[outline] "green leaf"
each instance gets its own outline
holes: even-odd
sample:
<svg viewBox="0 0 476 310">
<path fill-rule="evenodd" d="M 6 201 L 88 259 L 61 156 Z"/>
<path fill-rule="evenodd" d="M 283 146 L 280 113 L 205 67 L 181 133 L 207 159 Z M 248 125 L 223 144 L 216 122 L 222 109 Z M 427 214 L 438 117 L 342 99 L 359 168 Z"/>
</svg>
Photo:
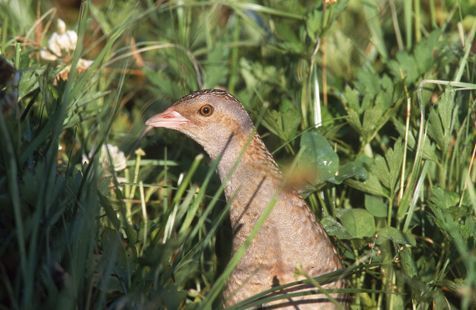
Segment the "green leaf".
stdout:
<svg viewBox="0 0 476 310">
<path fill-rule="evenodd" d="M 340 184 L 346 180 L 352 178 L 361 181 L 365 181 L 368 177 L 367 171 L 364 167 L 364 162 L 360 158 L 356 160 L 345 164 L 340 167 L 338 173 L 335 177 L 329 179 L 328 181 L 336 184 Z"/>
<path fill-rule="evenodd" d="M 438 157 L 437 157 L 435 144 L 431 143 L 431 139 L 424 139 L 422 149 L 422 155 L 424 159 L 430 160 L 434 162 L 438 162 Z M 416 142 L 414 135 L 414 132 L 410 129 L 408 133 L 408 149 L 415 152 Z M 393 123 L 401 136 L 405 136 L 405 125 L 399 120 L 394 118 Z"/>
<path fill-rule="evenodd" d="M 301 155 L 298 159 L 297 166 L 301 169 L 313 169 L 315 177 L 313 186 L 314 185 L 321 183 L 335 177 L 338 170 L 339 162 L 339 158 L 325 138 L 316 130 L 305 132 L 301 137 L 300 143 L 301 151 Z"/>
<path fill-rule="evenodd" d="M 405 78 L 407 84 L 411 84 L 415 82 L 423 75 L 429 71 L 435 63 L 433 55 L 433 51 L 439 48 L 438 39 L 440 35 L 440 31 L 435 31 L 416 45 L 413 55 L 405 51 L 399 51 L 396 56 L 396 60 L 390 61 L 388 66 L 396 79 Z"/>
<path fill-rule="evenodd" d="M 450 143 L 451 138 L 452 140 L 451 132 L 454 126 L 453 121 L 454 114 L 456 114 L 456 108 L 454 102 L 455 91 L 451 88 L 447 88 L 443 94 L 435 109 L 431 109 L 429 117 L 428 126 L 428 133 L 431 138 L 436 141 L 441 150 L 445 151 Z"/>
<path fill-rule="evenodd" d="M 363 126 L 360 120 L 360 118 L 358 112 L 354 110 L 348 110 L 347 120 L 352 127 L 360 134 L 362 134 L 363 130 Z"/>
<path fill-rule="evenodd" d="M 436 30 L 423 40 L 415 47 L 414 54 L 415 59 L 419 72 L 423 74 L 430 70 L 434 63 L 433 51 L 439 47 L 438 39 L 439 39 L 441 33 L 440 30 Z"/>
<path fill-rule="evenodd" d="M 294 27 L 284 20 L 280 22 L 275 24 L 275 34 L 277 38 L 281 40 L 279 45 L 285 50 L 289 53 L 294 53 L 299 54 L 305 51 L 305 45 L 301 39 L 300 39 L 298 34 Z"/>
<path fill-rule="evenodd" d="M 379 180 L 375 175 L 371 174 L 369 174 L 368 179 L 363 182 L 358 181 L 350 179 L 346 180 L 346 184 L 347 184 L 353 188 L 370 194 L 384 197 L 388 197 L 388 193 L 382 185 Z"/>
<path fill-rule="evenodd" d="M 343 212 L 340 219 L 343 225 L 347 231 L 353 238 L 357 238 L 370 237 L 374 235 L 376 230 L 374 217 L 367 211 L 363 209 L 348 209 Z"/>
<path fill-rule="evenodd" d="M 357 80 L 356 85 L 357 89 L 359 89 L 361 93 L 373 98 L 380 90 L 380 79 L 378 75 L 375 71 L 365 67 L 360 69 L 357 73 Z"/>
<path fill-rule="evenodd" d="M 276 135 L 280 138 L 285 141 L 289 141 L 296 136 L 298 127 L 301 121 L 300 114 L 297 108 L 290 100 L 284 99 L 281 104 L 279 111 L 271 110 L 266 114 L 264 122 L 266 127 Z"/>
<path fill-rule="evenodd" d="M 404 233 L 397 229 L 393 227 L 385 227 L 378 230 L 377 244 L 383 244 L 385 241 L 390 240 L 396 244 L 417 246 L 416 245 L 416 240 L 414 236 L 410 233 Z"/>
<path fill-rule="evenodd" d="M 410 247 L 404 247 L 399 253 L 400 259 L 401 257 L 401 262 L 402 268 L 408 276 L 413 277 L 417 276 L 417 268 L 414 260 L 412 256 L 412 252 Z"/>
<path fill-rule="evenodd" d="M 378 130 L 378 124 L 376 120 L 380 119 L 384 113 L 384 109 L 379 106 L 376 105 L 366 110 L 363 115 L 362 130 L 362 134 L 367 137 L 371 137 L 373 133 L 377 130 Z"/>
<path fill-rule="evenodd" d="M 290 100 L 284 99 L 280 106 L 280 113 L 282 122 L 282 126 L 283 136 L 287 140 L 289 140 L 295 136 L 297 129 L 300 124 L 301 119 L 300 118 L 300 114 L 297 108 Z"/>
<path fill-rule="evenodd" d="M 388 149 L 385 155 L 385 159 L 381 156 L 376 156 L 374 163 L 371 167 L 371 172 L 375 174 L 383 185 L 388 189 L 389 189 L 392 196 L 398 188 L 397 183 L 400 173 L 401 166 L 403 161 L 403 146 L 400 139 L 395 144 L 393 149 Z"/>
<path fill-rule="evenodd" d="M 386 153 L 385 156 L 388 166 L 389 170 L 389 174 L 390 188 L 393 193 L 396 189 L 397 185 L 399 176 L 400 176 L 403 159 L 404 148 L 401 140 L 398 140 L 394 145 L 393 149 L 389 149 Z"/>
<path fill-rule="evenodd" d="M 355 111 L 360 112 L 359 91 L 348 86 L 346 86 L 345 89 L 344 93 L 344 97 L 346 105 L 347 108 Z"/>
<path fill-rule="evenodd" d="M 320 222 L 324 228 L 328 235 L 337 237 L 337 238 L 342 240 L 347 239 L 351 239 L 352 237 L 342 225 L 332 217 L 328 216 L 325 216 Z"/>
<path fill-rule="evenodd" d="M 386 162 L 384 157 L 377 155 L 375 158 L 374 162 L 370 169 L 373 174 L 377 177 L 382 184 L 383 185 L 388 189 L 390 188 L 390 184 L 388 176 L 389 174 L 389 170 Z"/>
<path fill-rule="evenodd" d="M 418 67 L 416 62 L 414 58 L 406 52 L 398 52 L 396 56 L 396 60 L 392 60 L 389 64 L 389 66 L 395 78 L 398 79 L 405 78 L 406 83 L 409 84 L 414 83 L 418 79 L 419 75 Z"/>
<path fill-rule="evenodd" d="M 383 201 L 381 198 L 376 197 L 369 195 L 365 195 L 365 207 L 373 216 L 382 218 L 386 218 L 387 216 L 387 206 Z"/>
<path fill-rule="evenodd" d="M 317 9 L 314 9 L 308 16 L 306 20 L 306 27 L 307 33 L 310 38 L 316 38 L 321 29 L 320 28 L 322 21 L 322 14 L 321 10 Z"/>
<path fill-rule="evenodd" d="M 434 186 L 432 192 L 431 191 L 430 202 L 431 204 L 436 206 L 442 209 L 447 209 L 458 204 L 459 200 L 459 196 L 457 193 L 448 191 L 441 188 Z"/>
</svg>

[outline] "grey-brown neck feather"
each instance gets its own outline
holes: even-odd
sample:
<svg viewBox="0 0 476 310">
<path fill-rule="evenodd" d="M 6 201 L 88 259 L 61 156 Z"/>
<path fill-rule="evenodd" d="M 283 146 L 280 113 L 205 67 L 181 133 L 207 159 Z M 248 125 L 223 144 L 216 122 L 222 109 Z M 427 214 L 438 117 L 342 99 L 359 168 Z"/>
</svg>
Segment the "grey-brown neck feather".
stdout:
<svg viewBox="0 0 476 310">
<path fill-rule="evenodd" d="M 246 153 L 249 146 L 248 139 L 245 137 L 240 137 L 235 134 L 230 135 L 226 144 L 224 148 L 219 156 L 220 161 L 218 167 L 219 174 L 222 182 L 238 176 L 240 167 L 242 168 L 247 155 Z"/>
<path fill-rule="evenodd" d="M 229 142 L 222 153 L 218 168 L 220 178 L 225 186 L 225 194 L 228 201 L 232 203 L 232 207 L 230 211 L 232 226 L 234 230 L 243 225 L 254 225 L 254 221 L 248 217 L 261 213 L 261 209 L 267 206 L 270 198 L 279 190 L 281 182 L 281 176 L 276 164 L 271 156 L 262 143 L 259 137 L 254 132 L 246 137 L 240 137 L 234 136 L 230 137 Z"/>
</svg>

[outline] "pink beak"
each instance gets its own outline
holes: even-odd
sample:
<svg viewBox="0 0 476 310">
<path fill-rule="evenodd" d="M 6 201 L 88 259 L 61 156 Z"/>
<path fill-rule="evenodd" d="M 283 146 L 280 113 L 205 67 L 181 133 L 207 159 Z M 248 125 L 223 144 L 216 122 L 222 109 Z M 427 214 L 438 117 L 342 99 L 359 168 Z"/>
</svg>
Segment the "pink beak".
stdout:
<svg viewBox="0 0 476 310">
<path fill-rule="evenodd" d="M 189 120 L 176 111 L 171 107 L 161 113 L 156 115 L 155 115 L 148 119 L 145 123 L 147 126 L 158 127 L 168 128 L 175 129 L 179 128 L 183 124 L 189 123 Z"/>
</svg>

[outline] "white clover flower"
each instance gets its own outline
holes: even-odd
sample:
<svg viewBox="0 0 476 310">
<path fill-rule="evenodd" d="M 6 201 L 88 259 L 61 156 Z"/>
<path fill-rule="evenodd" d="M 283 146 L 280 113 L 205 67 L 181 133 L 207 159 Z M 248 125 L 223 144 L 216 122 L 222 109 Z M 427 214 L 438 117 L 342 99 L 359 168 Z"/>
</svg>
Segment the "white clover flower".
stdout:
<svg viewBox="0 0 476 310">
<path fill-rule="evenodd" d="M 58 18 L 57 25 L 57 31 L 52 34 L 48 41 L 48 49 L 42 49 L 40 52 L 40 57 L 46 60 L 50 61 L 54 61 L 65 56 L 72 53 L 76 47 L 78 38 L 78 36 L 76 32 L 72 30 L 66 31 L 66 27 L 65 22 Z"/>
<path fill-rule="evenodd" d="M 90 67 L 91 66 L 93 62 L 92 60 L 89 60 L 81 58 L 78 61 L 77 68 L 83 70 L 83 71 Z"/>
<path fill-rule="evenodd" d="M 69 74 L 71 70 L 71 66 L 70 64 L 66 66 L 57 74 L 57 75 L 53 83 L 55 86 L 61 80 L 67 80 L 69 76 Z M 79 74 L 85 71 L 90 67 L 93 62 L 92 60 L 88 60 L 81 58 L 80 58 L 76 66 L 76 70 Z"/>
<path fill-rule="evenodd" d="M 58 57 L 51 53 L 47 50 L 45 49 L 41 49 L 40 52 L 40 57 L 45 60 L 50 61 L 54 61 L 58 59 Z"/>
<path fill-rule="evenodd" d="M 101 153 L 99 158 L 101 163 L 104 165 L 109 166 L 109 153 L 112 161 L 112 167 L 113 167 L 115 171 L 119 171 L 124 170 L 127 166 L 127 161 L 125 155 L 117 146 L 110 144 L 103 144 L 101 148 Z"/>
<path fill-rule="evenodd" d="M 113 170 L 117 172 L 124 170 L 127 166 L 127 160 L 124 153 L 116 146 L 111 144 L 103 144 L 99 153 L 99 161 L 106 170 L 111 168 L 110 160 L 111 158 Z M 87 155 L 83 155 L 82 160 L 83 164 L 88 164 L 90 159 L 94 153 L 94 149 Z M 110 158 L 109 157 L 110 154 Z"/>
<path fill-rule="evenodd" d="M 53 33 L 50 37 L 47 44 L 48 48 L 44 48 L 40 50 L 40 58 L 47 61 L 54 61 L 61 60 L 66 66 L 57 74 L 53 83 L 55 85 L 62 80 L 67 80 L 71 70 L 71 55 L 75 49 L 78 41 L 78 36 L 76 32 L 71 30 L 67 31 L 66 29 L 66 25 L 62 19 L 58 19 L 56 32 Z M 80 57 L 76 66 L 76 71 L 79 73 L 86 71 L 94 61 L 81 58 Z"/>
</svg>

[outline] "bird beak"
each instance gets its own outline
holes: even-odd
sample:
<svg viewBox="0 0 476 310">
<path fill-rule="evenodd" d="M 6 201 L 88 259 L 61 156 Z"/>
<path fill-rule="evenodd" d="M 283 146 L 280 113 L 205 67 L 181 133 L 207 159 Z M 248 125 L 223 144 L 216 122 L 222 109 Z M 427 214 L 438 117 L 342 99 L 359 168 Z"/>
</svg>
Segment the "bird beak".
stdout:
<svg viewBox="0 0 476 310">
<path fill-rule="evenodd" d="M 179 113 L 171 108 L 168 108 L 167 110 L 148 119 L 145 123 L 147 126 L 167 128 L 175 129 L 179 128 L 182 124 L 186 124 L 190 121 Z"/>
</svg>

